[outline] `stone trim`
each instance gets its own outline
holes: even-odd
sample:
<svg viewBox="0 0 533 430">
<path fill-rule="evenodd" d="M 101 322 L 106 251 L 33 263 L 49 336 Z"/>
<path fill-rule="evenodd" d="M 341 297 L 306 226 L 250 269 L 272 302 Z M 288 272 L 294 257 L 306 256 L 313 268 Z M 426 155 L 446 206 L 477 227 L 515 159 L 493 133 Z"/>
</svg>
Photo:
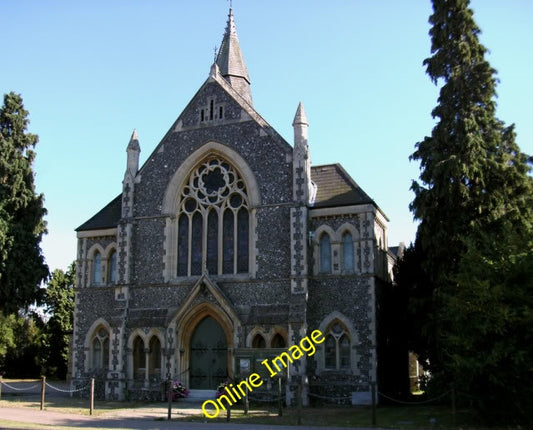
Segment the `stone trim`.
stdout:
<svg viewBox="0 0 533 430">
<path fill-rule="evenodd" d="M 115 236 L 116 238 L 117 233 L 117 229 L 115 226 L 114 228 L 102 229 L 95 230 L 79 231 L 77 233 L 77 239 L 86 238 L 102 237 L 107 236 Z"/>
</svg>

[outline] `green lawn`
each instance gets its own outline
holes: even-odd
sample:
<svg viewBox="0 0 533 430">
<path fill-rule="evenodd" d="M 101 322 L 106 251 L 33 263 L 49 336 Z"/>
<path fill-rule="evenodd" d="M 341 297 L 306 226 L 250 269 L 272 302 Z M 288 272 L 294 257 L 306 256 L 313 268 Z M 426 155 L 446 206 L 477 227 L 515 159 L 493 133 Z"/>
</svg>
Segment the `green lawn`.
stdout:
<svg viewBox="0 0 533 430">
<path fill-rule="evenodd" d="M 299 420 L 302 425 L 350 427 L 372 427 L 372 412 L 370 407 L 324 406 L 302 408 L 299 419 L 297 408 L 283 408 L 283 416 L 279 417 L 277 405 L 252 404 L 249 412 L 246 416 L 240 406 L 231 410 L 231 421 L 246 424 L 297 425 Z M 458 410 L 456 416 L 456 427 L 452 426 L 453 420 L 450 406 L 379 406 L 377 410 L 377 427 L 384 428 L 407 429 L 474 429 L 479 430 L 483 428 L 476 424 L 472 414 L 467 410 Z M 156 420 L 164 420 L 167 416 L 167 403 L 123 402 L 95 401 L 94 416 L 104 416 L 108 414 L 123 414 L 134 417 L 136 411 L 148 412 Z M 45 403 L 45 409 L 51 411 L 84 415 L 89 415 L 89 399 L 62 397 L 57 398 L 49 397 Z M 208 421 L 201 411 L 201 405 L 177 402 L 173 404 L 172 419 L 183 421 Z M 37 410 L 41 407 L 39 398 L 27 399 L 23 396 L 2 396 L 0 407 L 26 407 Z M 226 422 L 226 411 L 221 410 L 220 415 L 212 422 Z"/>
</svg>

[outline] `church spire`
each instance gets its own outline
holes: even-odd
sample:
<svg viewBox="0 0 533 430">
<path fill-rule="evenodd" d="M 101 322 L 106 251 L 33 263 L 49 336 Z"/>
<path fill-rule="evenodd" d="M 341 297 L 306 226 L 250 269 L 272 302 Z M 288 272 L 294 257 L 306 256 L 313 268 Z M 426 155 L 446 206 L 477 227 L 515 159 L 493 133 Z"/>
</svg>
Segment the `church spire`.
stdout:
<svg viewBox="0 0 533 430">
<path fill-rule="evenodd" d="M 252 105 L 252 99 L 250 87 L 250 80 L 245 62 L 241 50 L 234 20 L 232 8 L 230 6 L 227 23 L 224 36 L 217 56 L 215 62 L 218 66 L 221 74 L 240 95 L 246 99 Z"/>
</svg>

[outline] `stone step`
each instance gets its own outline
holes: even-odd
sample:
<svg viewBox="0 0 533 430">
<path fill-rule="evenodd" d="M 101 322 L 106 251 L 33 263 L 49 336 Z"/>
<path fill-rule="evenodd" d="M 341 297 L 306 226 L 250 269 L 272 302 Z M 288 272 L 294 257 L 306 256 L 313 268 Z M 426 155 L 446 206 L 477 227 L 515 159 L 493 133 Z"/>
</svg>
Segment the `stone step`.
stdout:
<svg viewBox="0 0 533 430">
<path fill-rule="evenodd" d="M 197 402 L 202 402 L 209 399 L 215 399 L 216 397 L 216 390 L 209 390 L 191 389 L 189 394 L 187 398 L 180 399 L 180 401 Z"/>
</svg>

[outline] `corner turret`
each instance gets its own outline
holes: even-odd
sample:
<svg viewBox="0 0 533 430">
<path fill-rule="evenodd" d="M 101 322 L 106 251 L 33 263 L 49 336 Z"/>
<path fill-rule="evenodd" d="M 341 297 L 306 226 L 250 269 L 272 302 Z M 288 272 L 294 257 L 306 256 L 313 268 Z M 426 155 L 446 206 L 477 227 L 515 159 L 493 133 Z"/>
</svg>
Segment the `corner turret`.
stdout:
<svg viewBox="0 0 533 430">
<path fill-rule="evenodd" d="M 293 197 L 296 202 L 306 204 L 312 204 L 316 193 L 315 188 L 311 180 L 311 163 L 308 142 L 308 129 L 309 125 L 303 104 L 300 101 L 293 121 L 294 139 L 293 168 L 293 176 L 294 180 L 293 189 Z"/>
<path fill-rule="evenodd" d="M 136 130 L 134 129 L 127 148 L 127 165 L 126 174 L 130 174 L 134 177 L 138 171 L 139 165 L 139 156 L 141 151 L 139 142 Z"/>
</svg>

